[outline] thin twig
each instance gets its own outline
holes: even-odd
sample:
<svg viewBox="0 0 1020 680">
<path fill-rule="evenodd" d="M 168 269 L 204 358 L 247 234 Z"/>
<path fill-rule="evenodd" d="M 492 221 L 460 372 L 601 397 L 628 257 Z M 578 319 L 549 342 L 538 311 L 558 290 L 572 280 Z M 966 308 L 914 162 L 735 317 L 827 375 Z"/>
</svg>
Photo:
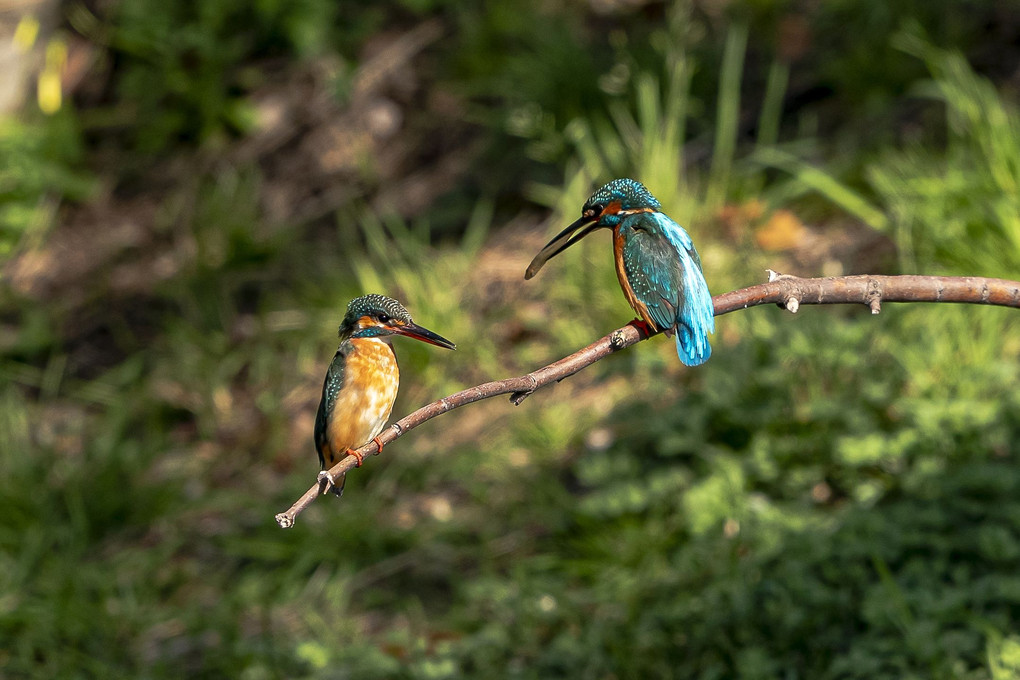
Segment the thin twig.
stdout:
<svg viewBox="0 0 1020 680">
<path fill-rule="evenodd" d="M 980 277 L 890 276 L 855 276 L 805 279 L 769 271 L 769 282 L 713 297 L 716 316 L 755 306 L 773 303 L 795 313 L 802 304 L 863 304 L 875 314 L 880 312 L 882 302 L 941 302 L 983 304 L 1020 308 L 1020 282 Z M 569 356 L 522 376 L 493 381 L 466 389 L 426 405 L 392 424 L 379 435 L 379 441 L 385 445 L 432 418 L 464 405 L 503 394 L 511 394 L 511 403 L 519 404 L 536 390 L 570 376 L 609 355 L 651 336 L 634 325 L 628 324 Z M 317 482 L 288 511 L 275 515 L 282 528 L 292 527 L 296 518 L 322 491 Z M 335 478 L 355 467 L 356 457 L 347 456 L 329 470 Z M 378 452 L 374 440 L 357 450 L 365 456 Z"/>
</svg>

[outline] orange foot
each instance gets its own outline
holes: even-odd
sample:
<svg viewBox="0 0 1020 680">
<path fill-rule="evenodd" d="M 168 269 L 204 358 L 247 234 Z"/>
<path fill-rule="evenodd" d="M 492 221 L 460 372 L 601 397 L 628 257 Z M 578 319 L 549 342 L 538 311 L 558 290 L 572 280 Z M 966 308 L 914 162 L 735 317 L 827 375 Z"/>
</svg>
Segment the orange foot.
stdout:
<svg viewBox="0 0 1020 680">
<path fill-rule="evenodd" d="M 347 454 L 352 456 L 356 458 L 356 467 L 361 467 L 363 463 L 364 456 L 355 450 L 350 448 L 349 447 L 346 451 Z"/>
<path fill-rule="evenodd" d="M 372 439 L 372 441 L 377 445 L 377 450 L 376 455 L 380 454 L 382 452 L 383 448 L 383 444 L 380 440 L 378 436 Z"/>
</svg>

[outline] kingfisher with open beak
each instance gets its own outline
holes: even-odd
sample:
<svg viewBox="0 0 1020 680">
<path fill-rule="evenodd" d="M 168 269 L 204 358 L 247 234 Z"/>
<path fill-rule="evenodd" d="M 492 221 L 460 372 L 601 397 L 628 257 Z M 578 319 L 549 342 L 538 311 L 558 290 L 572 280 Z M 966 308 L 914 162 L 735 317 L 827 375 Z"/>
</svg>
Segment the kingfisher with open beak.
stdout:
<svg viewBox="0 0 1020 680">
<path fill-rule="evenodd" d="M 640 183 L 631 179 L 616 179 L 596 191 L 583 206 L 581 217 L 556 236 L 539 252 L 526 270 L 525 279 L 531 279 L 547 261 L 597 229 L 606 228 L 612 231 L 617 275 L 627 301 L 640 316 L 647 329 L 674 335 L 679 358 L 687 366 L 697 366 L 707 361 L 711 353 L 708 335 L 714 332 L 714 306 L 702 270 L 700 258 L 688 233 L 660 210 L 660 202 Z"/>
<path fill-rule="evenodd" d="M 433 332 L 414 323 L 406 309 L 394 299 L 376 294 L 369 294 L 350 301 L 338 331 L 340 342 L 327 371 L 315 422 L 314 441 L 322 469 L 318 479 L 327 481 L 324 491 L 331 490 L 338 496 L 342 495 L 346 474 L 337 480 L 327 471 L 347 455 L 354 455 L 360 468 L 364 458 L 355 450 L 373 440 L 381 453 L 383 446 L 378 437 L 390 415 L 399 387 L 399 372 L 396 357 L 391 344 L 392 335 L 402 335 L 444 348 L 455 349 L 455 344 Z"/>
</svg>

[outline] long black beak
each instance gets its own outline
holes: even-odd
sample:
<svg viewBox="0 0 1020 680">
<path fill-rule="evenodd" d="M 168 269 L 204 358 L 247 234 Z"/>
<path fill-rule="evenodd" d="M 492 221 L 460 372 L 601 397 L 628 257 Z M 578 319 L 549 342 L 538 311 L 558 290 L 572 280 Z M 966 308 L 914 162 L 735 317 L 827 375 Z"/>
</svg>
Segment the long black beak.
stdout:
<svg viewBox="0 0 1020 680">
<path fill-rule="evenodd" d="M 394 333 L 409 337 L 434 345 L 452 350 L 456 349 L 456 344 L 429 330 L 412 322 L 409 322 L 402 325 L 390 327 L 390 330 Z"/>
<path fill-rule="evenodd" d="M 525 274 L 525 280 L 531 279 L 547 261 L 567 248 L 576 243 L 599 227 L 597 218 L 587 217 L 581 217 L 557 235 L 537 254 L 528 267 Z"/>
</svg>

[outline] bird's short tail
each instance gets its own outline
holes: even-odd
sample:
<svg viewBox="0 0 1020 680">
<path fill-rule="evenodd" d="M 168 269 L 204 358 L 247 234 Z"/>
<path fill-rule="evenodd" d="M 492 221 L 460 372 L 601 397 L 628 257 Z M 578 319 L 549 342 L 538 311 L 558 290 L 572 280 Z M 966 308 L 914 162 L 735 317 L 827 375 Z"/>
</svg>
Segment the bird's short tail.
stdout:
<svg viewBox="0 0 1020 680">
<path fill-rule="evenodd" d="M 699 266 L 695 267 L 693 261 L 684 271 L 686 296 L 677 316 L 675 340 L 680 361 L 688 366 L 697 366 L 706 362 L 712 353 L 708 337 L 715 329 L 713 301 Z"/>
<path fill-rule="evenodd" d="M 706 362 L 711 357 L 711 348 L 708 338 L 709 329 L 705 327 L 694 331 L 685 324 L 679 323 L 677 329 L 675 339 L 678 355 L 683 364 L 690 366 L 697 366 Z"/>
</svg>

